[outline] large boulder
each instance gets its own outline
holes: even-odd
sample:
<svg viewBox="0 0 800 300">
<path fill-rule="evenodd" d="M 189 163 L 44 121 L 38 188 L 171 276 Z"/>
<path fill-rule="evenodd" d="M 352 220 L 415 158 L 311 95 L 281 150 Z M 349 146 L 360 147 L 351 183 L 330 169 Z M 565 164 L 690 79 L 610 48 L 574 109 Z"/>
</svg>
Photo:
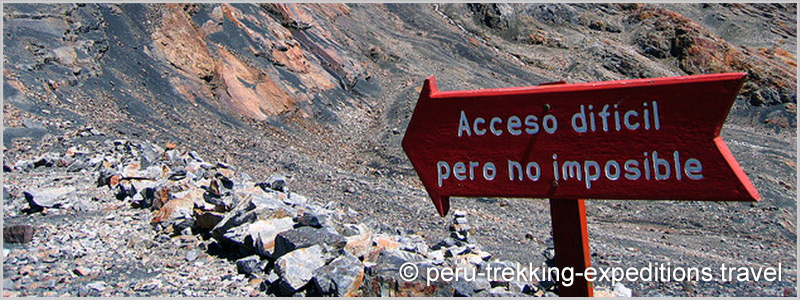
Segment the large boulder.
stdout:
<svg viewBox="0 0 800 300">
<path fill-rule="evenodd" d="M 286 176 L 279 174 L 273 174 L 268 178 L 266 182 L 260 183 L 257 185 L 266 191 L 266 190 L 270 189 L 275 191 L 284 192 L 288 192 L 287 185 L 287 180 Z"/>
<path fill-rule="evenodd" d="M 422 255 L 392 248 L 385 248 L 378 257 L 375 264 L 367 268 L 366 277 L 364 283 L 364 296 L 373 297 L 414 297 L 443 296 L 450 297 L 454 295 L 454 287 L 441 280 L 432 281 L 429 285 L 426 278 L 428 268 L 434 268 L 433 263 Z M 416 272 L 408 272 L 410 264 Z M 403 278 L 401 272 L 412 277 Z"/>
<path fill-rule="evenodd" d="M 194 203 L 190 197 L 182 197 L 180 198 L 175 198 L 170 200 L 155 213 L 151 223 L 152 225 L 159 226 L 164 229 L 167 229 L 168 233 L 172 233 L 175 234 L 180 233 L 184 230 L 194 226 Z"/>
<path fill-rule="evenodd" d="M 357 257 L 362 257 L 368 253 L 372 245 L 372 232 L 364 224 L 348 224 L 343 231 L 343 235 L 345 235 L 346 241 L 345 250 L 353 255 Z"/>
<path fill-rule="evenodd" d="M 269 260 L 263 260 L 257 255 L 252 255 L 247 257 L 242 258 L 236 261 L 237 271 L 242 274 L 252 277 L 260 277 L 265 274 L 265 270 L 268 264 Z"/>
<path fill-rule="evenodd" d="M 207 231 L 212 229 L 218 224 L 225 218 L 225 214 L 220 212 L 212 211 L 201 211 L 195 210 L 195 225 L 199 230 L 203 231 Z"/>
<path fill-rule="evenodd" d="M 310 247 L 297 249 L 285 254 L 275 261 L 275 269 L 280 278 L 277 284 L 277 292 L 282 296 L 289 296 L 303 289 L 310 281 L 313 277 L 315 270 L 325 265 L 325 260 L 322 246 L 315 245 Z"/>
<path fill-rule="evenodd" d="M 41 211 L 45 208 L 56 208 L 60 207 L 70 200 L 74 195 L 76 188 L 72 186 L 66 186 L 62 187 L 54 188 L 32 189 L 24 192 L 24 196 L 28 202 L 30 211 L 35 212 Z"/>
<path fill-rule="evenodd" d="M 275 240 L 278 234 L 292 229 L 294 225 L 292 218 L 287 217 L 278 219 L 258 220 L 250 224 L 249 227 L 250 235 L 253 241 L 253 248 L 257 254 L 268 257 L 274 257 L 275 249 Z"/>
<path fill-rule="evenodd" d="M 315 277 L 313 278 L 309 287 L 309 295 L 316 296 L 333 296 L 340 297 L 344 296 L 348 297 L 359 296 L 359 289 L 363 283 L 364 275 L 364 266 L 358 258 L 348 253 L 345 253 L 324 266 L 315 271 Z"/>
<path fill-rule="evenodd" d="M 225 236 L 232 228 L 251 223 L 257 219 L 257 215 L 254 211 L 256 207 L 251 201 L 242 201 L 236 205 L 211 231 L 213 237 L 218 241 L 225 243 L 230 242 Z"/>
<path fill-rule="evenodd" d="M 321 245 L 323 244 L 333 248 L 342 248 L 346 245 L 346 241 L 342 236 L 323 228 L 320 229 L 311 227 L 305 227 L 305 226 L 283 232 L 277 235 L 275 239 L 275 249 L 274 256 L 279 257 L 291 251 L 316 245 Z"/>
</svg>

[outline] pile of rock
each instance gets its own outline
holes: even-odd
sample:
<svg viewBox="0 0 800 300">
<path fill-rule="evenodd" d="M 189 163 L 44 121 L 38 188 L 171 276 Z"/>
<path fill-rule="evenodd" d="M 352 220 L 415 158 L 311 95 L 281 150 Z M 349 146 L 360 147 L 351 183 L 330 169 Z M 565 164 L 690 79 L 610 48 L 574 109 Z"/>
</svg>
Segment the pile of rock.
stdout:
<svg viewBox="0 0 800 300">
<path fill-rule="evenodd" d="M 117 140 L 104 142 L 105 153 L 93 153 L 72 148 L 64 155 L 49 154 L 33 162 L 19 161 L 13 168 L 24 172 L 42 166 L 66 168 L 68 172 L 86 171 L 95 172 L 97 187 L 109 189 L 117 200 L 130 202 L 130 207 L 153 210 L 152 226 L 157 233 L 154 240 L 163 242 L 175 237 L 197 236 L 202 239 L 215 241 L 205 251 L 234 261 L 238 272 L 257 284 L 261 292 L 282 296 L 300 295 L 319 296 L 473 296 L 552 295 L 553 283 L 527 282 L 486 276 L 487 269 L 516 266 L 508 262 L 491 261 L 493 255 L 480 249 L 470 238 L 472 232 L 464 212 L 456 211 L 450 229 L 450 236 L 430 247 L 422 237 L 399 232 L 383 233 L 372 229 L 364 223 L 356 222 L 333 203 L 322 205 L 312 203 L 305 197 L 289 190 L 287 177 L 279 174 L 272 175 L 265 181 L 258 181 L 226 164 L 205 162 L 195 151 L 181 151 L 169 143 L 165 148 L 151 144 Z M 47 208 L 59 208 L 74 197 L 74 186 L 44 189 L 30 189 L 24 193 L 29 205 L 26 212 L 35 213 Z M 442 274 L 445 269 L 460 270 L 457 278 L 427 278 L 432 274 Z M 411 264 L 419 272 L 413 278 L 405 277 L 402 268 Z M 31 232 L 16 228 L 8 235 L 21 236 Z M 197 250 L 188 252 L 186 260 L 196 259 L 200 254 Z"/>
</svg>

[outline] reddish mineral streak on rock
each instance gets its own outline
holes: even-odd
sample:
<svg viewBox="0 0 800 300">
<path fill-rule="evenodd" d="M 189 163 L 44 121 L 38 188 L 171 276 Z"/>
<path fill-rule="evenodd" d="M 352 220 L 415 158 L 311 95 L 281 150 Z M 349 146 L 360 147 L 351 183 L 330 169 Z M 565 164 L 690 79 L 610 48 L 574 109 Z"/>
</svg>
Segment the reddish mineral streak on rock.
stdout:
<svg viewBox="0 0 800 300">
<path fill-rule="evenodd" d="M 152 35 L 155 56 L 169 62 L 184 73 L 186 77 L 171 77 L 167 79 L 175 91 L 188 101 L 197 105 L 197 97 L 218 98 L 222 107 L 229 107 L 239 114 L 258 120 L 263 120 L 267 117 L 294 110 L 295 103 L 311 98 L 294 87 L 290 87 L 279 81 L 275 70 L 255 68 L 226 48 L 208 40 L 205 36 L 222 31 L 219 22 L 229 21 L 242 30 L 253 40 L 261 44 L 261 49 L 251 48 L 251 52 L 257 55 L 262 51 L 269 51 L 269 59 L 297 74 L 304 85 L 313 90 L 326 90 L 336 87 L 335 80 L 319 65 L 310 63 L 302 49 L 289 30 L 266 15 L 253 16 L 243 13 L 234 6 L 223 4 L 214 9 L 211 16 L 217 23 L 211 20 L 201 25 L 194 24 L 182 5 L 168 4 L 161 9 L 161 22 Z M 272 8 L 280 10 L 279 21 L 306 24 L 313 21 L 313 17 L 303 12 L 306 9 L 292 5 L 277 5 Z M 342 49 L 324 49 L 315 46 L 315 53 L 330 61 L 336 73 L 344 72 L 342 66 L 350 65 L 357 66 L 342 58 Z M 267 27 L 271 36 L 258 33 L 241 20 Z M 217 91 L 205 82 L 219 80 L 223 88 Z M 347 13 L 346 6 L 340 5 L 337 15 Z M 364 71 L 346 73 L 348 78 Z M 319 30 L 322 34 L 330 39 L 330 34 Z"/>
<path fill-rule="evenodd" d="M 201 33 L 195 28 L 190 18 L 182 8 L 180 4 L 167 4 L 162 8 L 161 22 L 153 34 L 152 37 L 155 53 L 159 57 L 167 60 L 179 69 L 191 75 L 198 77 L 203 77 L 212 75 L 214 71 L 214 59 L 212 58 Z M 193 55 L 185 55 L 190 52 Z"/>
<path fill-rule="evenodd" d="M 221 95 L 222 100 L 233 107 L 239 113 L 258 120 L 264 120 L 269 115 L 274 115 L 291 109 L 296 101 L 286 93 L 282 87 L 274 81 L 270 75 L 262 73 L 246 64 L 234 55 L 220 46 L 218 52 L 222 59 L 217 64 L 217 74 L 219 74 L 226 89 L 226 94 Z"/>
</svg>

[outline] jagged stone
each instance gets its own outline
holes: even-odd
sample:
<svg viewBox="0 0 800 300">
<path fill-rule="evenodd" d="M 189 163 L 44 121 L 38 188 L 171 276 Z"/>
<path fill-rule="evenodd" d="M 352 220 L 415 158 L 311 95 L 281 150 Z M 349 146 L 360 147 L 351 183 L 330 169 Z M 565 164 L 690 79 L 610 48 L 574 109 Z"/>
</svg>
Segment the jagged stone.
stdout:
<svg viewBox="0 0 800 300">
<path fill-rule="evenodd" d="M 464 243 L 458 243 L 460 242 L 469 243 L 469 232 L 455 231 L 451 232 L 450 233 L 450 237 L 457 241 L 459 241 L 455 244 L 460 245 Z"/>
<path fill-rule="evenodd" d="M 222 241 L 235 246 L 242 248 L 240 251 L 245 250 L 243 251 L 248 253 L 252 250 L 252 242 L 249 228 L 251 224 L 242 224 L 242 225 L 231 228 L 224 233 L 222 237 Z"/>
<path fill-rule="evenodd" d="M 254 187 L 243 191 L 242 196 L 243 199 L 250 199 L 256 207 L 256 210 L 261 211 L 267 211 L 287 208 L 280 199 L 281 197 L 285 197 L 285 195 L 281 193 L 272 191 L 264 191 L 256 187 Z"/>
<path fill-rule="evenodd" d="M 287 185 L 287 180 L 286 176 L 279 174 L 273 174 L 268 178 L 266 182 L 260 183 L 257 185 L 266 191 L 269 189 L 276 191 L 284 192 L 288 192 Z"/>
<path fill-rule="evenodd" d="M 250 201 L 242 201 L 235 206 L 230 212 L 226 214 L 225 218 L 214 227 L 211 232 L 213 237 L 220 242 L 228 242 L 224 235 L 232 228 L 253 222 L 258 218 L 254 210 L 257 207 Z"/>
<path fill-rule="evenodd" d="M 417 235 L 410 235 L 412 236 L 404 235 L 400 235 L 396 241 L 401 244 L 400 249 L 420 254 L 426 257 L 430 250 L 427 244 L 423 238 Z"/>
<path fill-rule="evenodd" d="M 220 212 L 212 211 L 205 211 L 199 212 L 195 209 L 195 225 L 198 229 L 206 231 L 214 228 L 218 224 L 225 218 L 225 214 Z"/>
<path fill-rule="evenodd" d="M 33 166 L 34 168 L 45 167 L 49 168 L 50 167 L 56 166 L 58 162 L 61 158 L 59 154 L 57 153 L 46 153 L 41 156 L 35 160 L 33 162 Z"/>
<path fill-rule="evenodd" d="M 314 245 L 318 245 L 325 244 L 334 248 L 342 248 L 346 245 L 346 241 L 342 236 L 324 229 L 319 229 L 311 227 L 300 227 L 279 233 L 275 239 L 275 247 L 274 256 L 279 257 L 287 253 L 296 249 L 305 248 Z"/>
<path fill-rule="evenodd" d="M 452 287 L 454 288 L 454 292 L 453 296 L 460 297 L 471 297 L 482 291 L 490 289 L 491 285 L 485 275 L 479 274 L 477 272 L 472 275 L 460 276 L 451 282 Z"/>
<path fill-rule="evenodd" d="M 283 199 L 283 203 L 287 205 L 298 206 L 304 205 L 308 202 L 306 197 L 296 193 L 290 192 L 287 197 Z"/>
<path fill-rule="evenodd" d="M 478 255 L 482 260 L 487 261 L 492 258 L 492 254 L 488 252 L 477 249 L 476 250 L 475 248 L 474 253 Z"/>
<path fill-rule="evenodd" d="M 444 256 L 447 257 L 454 257 L 468 252 L 469 248 L 466 246 L 454 246 L 456 247 L 447 248 L 444 252 Z"/>
<path fill-rule="evenodd" d="M 178 181 L 183 179 L 187 177 L 187 172 L 185 169 L 179 168 L 175 168 L 177 169 L 173 169 L 171 173 L 168 177 L 169 180 Z"/>
<path fill-rule="evenodd" d="M 480 264 L 484 262 L 484 261 L 479 255 L 472 253 L 467 253 L 459 256 L 457 258 L 475 266 L 479 266 Z"/>
<path fill-rule="evenodd" d="M 122 201 L 129 197 L 133 197 L 136 194 L 137 190 L 135 186 L 128 180 L 121 180 L 117 185 L 117 190 L 116 197 L 117 199 Z"/>
<path fill-rule="evenodd" d="M 253 241 L 253 246 L 256 253 L 267 257 L 274 257 L 276 236 L 280 233 L 284 232 L 293 228 L 294 224 L 291 218 L 285 217 L 287 218 L 263 220 L 258 220 L 249 225 L 249 231 Z"/>
<path fill-rule="evenodd" d="M 236 198 L 235 194 L 229 192 L 222 195 L 216 196 L 211 193 L 207 192 L 203 194 L 204 201 L 213 205 L 214 205 L 216 210 L 222 211 L 226 211 L 230 210 L 232 206 L 234 206 L 236 202 Z"/>
<path fill-rule="evenodd" d="M 372 231 L 368 229 L 365 225 L 361 224 L 356 225 L 350 224 L 345 227 L 350 229 L 350 233 L 356 233 L 346 237 L 346 241 L 345 250 L 353 255 L 357 257 L 362 257 L 369 252 L 372 245 Z"/>
<path fill-rule="evenodd" d="M 204 161 L 196 151 L 191 151 L 188 153 L 189 157 L 190 157 L 196 161 L 196 162 L 200 162 L 200 163 L 204 162 Z"/>
<path fill-rule="evenodd" d="M 167 160 L 171 163 L 176 164 L 183 164 L 183 160 L 181 158 L 180 152 L 176 149 L 172 149 L 164 152 Z"/>
<path fill-rule="evenodd" d="M 374 264 L 367 267 L 365 281 L 362 288 L 364 292 L 364 296 L 373 297 L 412 297 L 435 296 L 445 296 L 449 297 L 453 295 L 454 288 L 449 284 L 441 280 L 437 280 L 428 284 L 425 276 L 429 268 L 436 267 L 424 257 L 418 254 L 396 249 L 384 249 Z M 416 266 L 417 276 L 406 278 L 401 277 L 401 269 L 406 263 L 410 263 Z"/>
<path fill-rule="evenodd" d="M 439 265 L 444 263 L 445 261 L 445 257 L 444 250 L 439 249 L 441 250 L 436 250 L 428 252 L 428 258 L 432 260 L 433 263 Z"/>
<path fill-rule="evenodd" d="M 364 266 L 358 258 L 352 255 L 346 253 L 332 261 L 328 264 L 316 270 L 315 275 L 310 284 L 309 295 L 316 296 L 325 296 L 348 297 L 358 296 L 358 291 L 364 279 Z"/>
<path fill-rule="evenodd" d="M 75 159 L 69 166 L 68 166 L 66 171 L 69 172 L 78 172 L 86 168 L 86 163 L 82 160 Z"/>
<path fill-rule="evenodd" d="M 261 260 L 260 256 L 256 255 L 250 255 L 252 256 L 245 257 L 238 260 L 235 263 L 237 267 L 237 271 L 241 274 L 244 274 L 251 277 L 260 277 L 264 275 L 264 272 L 269 262 L 266 260 Z"/>
<path fill-rule="evenodd" d="M 325 260 L 322 246 L 315 245 L 310 247 L 297 249 L 283 255 L 275 261 L 275 265 L 276 273 L 282 278 L 277 282 L 278 287 L 277 290 L 281 296 L 286 296 L 291 295 L 303 288 L 313 277 L 315 270 L 325 265 Z"/>
<path fill-rule="evenodd" d="M 181 233 L 187 228 L 191 228 L 194 224 L 194 211 L 193 213 L 194 202 L 187 197 L 170 199 L 168 202 L 155 213 L 151 223 L 153 225 L 169 231 L 174 234 Z"/>
<path fill-rule="evenodd" d="M 446 237 L 439 242 L 430 249 L 432 249 L 436 250 L 440 249 L 444 249 L 456 246 L 461 246 L 465 244 L 464 242 L 456 239 L 452 237 Z"/>
<path fill-rule="evenodd" d="M 361 234 L 361 227 L 358 226 L 361 224 L 345 224 L 342 228 L 341 232 L 342 236 L 347 237 L 355 236 Z"/>
<path fill-rule="evenodd" d="M 65 187 L 54 188 L 32 189 L 24 192 L 24 196 L 28 202 L 30 212 L 36 212 L 41 211 L 45 208 L 56 208 L 60 207 L 68 201 L 72 199 L 69 198 L 76 192 L 76 188 L 72 186 L 63 186 Z"/>
<path fill-rule="evenodd" d="M 26 172 L 31 170 L 35 167 L 32 161 L 24 160 L 18 160 L 14 165 L 14 169 L 21 172 Z"/>
<path fill-rule="evenodd" d="M 85 161 L 86 165 L 85 168 L 89 170 L 95 170 L 99 169 L 102 165 L 104 159 L 102 155 L 95 155 L 95 156 Z"/>
<path fill-rule="evenodd" d="M 325 222 L 325 216 L 321 216 L 307 212 L 294 218 L 294 220 L 298 225 L 303 226 L 307 226 L 315 228 L 322 228 L 322 226 Z"/>
<path fill-rule="evenodd" d="M 261 291 L 267 291 L 269 292 L 273 287 L 277 289 L 277 283 L 279 282 L 280 278 L 278 274 L 276 272 L 274 268 L 273 267 L 263 279 L 263 281 L 261 282 L 259 287 Z"/>
<path fill-rule="evenodd" d="M 517 294 L 521 293 L 528 294 L 533 294 L 535 291 L 531 284 L 523 282 L 516 281 L 512 281 L 508 283 L 508 291 L 512 293 L 517 293 Z"/>
<path fill-rule="evenodd" d="M 160 160 L 160 157 L 164 150 L 157 146 L 149 143 L 142 143 L 139 148 L 141 153 L 139 160 L 140 165 L 143 170 L 153 165 Z"/>
<path fill-rule="evenodd" d="M 202 189 L 196 188 L 192 186 L 189 190 L 184 191 L 180 193 L 175 194 L 176 197 L 181 198 L 186 198 L 194 203 L 194 207 L 203 211 L 209 211 L 213 210 L 217 207 L 212 204 L 205 201 L 203 195 L 205 193 Z"/>
<path fill-rule="evenodd" d="M 97 180 L 97 185 L 98 187 L 103 186 L 111 186 L 112 177 L 118 174 L 119 173 L 115 170 L 107 168 L 103 168 L 99 173 Z"/>
<path fill-rule="evenodd" d="M 233 175 L 233 171 L 229 169 L 218 169 L 216 174 L 215 174 L 214 178 L 218 180 L 222 188 L 229 189 L 233 189 L 234 187 L 234 182 L 230 179 Z M 225 175 L 225 174 L 229 174 L 230 175 Z"/>
<path fill-rule="evenodd" d="M 145 200 L 145 202 L 150 203 L 151 210 L 158 210 L 171 199 L 172 196 L 170 190 L 167 186 L 162 185 L 155 188 L 153 195 L 152 200 Z"/>
</svg>

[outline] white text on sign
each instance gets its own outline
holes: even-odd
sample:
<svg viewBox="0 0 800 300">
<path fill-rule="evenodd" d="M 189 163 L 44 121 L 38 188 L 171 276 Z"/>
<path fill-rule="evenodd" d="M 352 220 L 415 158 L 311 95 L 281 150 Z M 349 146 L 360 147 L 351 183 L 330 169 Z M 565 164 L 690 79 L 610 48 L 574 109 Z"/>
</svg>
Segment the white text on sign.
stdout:
<svg viewBox="0 0 800 300">
<path fill-rule="evenodd" d="M 552 153 L 552 160 L 541 164 L 535 161 L 521 162 L 509 159 L 505 162 L 457 161 L 437 161 L 436 166 L 439 188 L 448 180 L 467 181 L 481 180 L 492 181 L 501 178 L 514 182 L 531 181 L 540 181 L 544 172 L 551 172 L 549 177 L 561 182 L 574 181 L 583 182 L 588 191 L 596 181 L 603 179 L 610 181 L 627 180 L 631 181 L 644 180 L 700 180 L 704 178 L 702 162 L 695 158 L 682 156 L 679 149 L 669 149 L 665 151 L 652 150 L 643 152 L 641 157 L 629 157 L 605 160 L 587 159 L 580 160 L 570 159 L 559 160 L 557 153 Z M 662 122 L 657 101 L 644 101 L 638 109 L 620 110 L 618 104 L 605 104 L 598 108 L 591 105 L 580 105 L 577 111 L 571 115 L 569 123 L 573 133 L 598 133 L 618 131 L 661 130 Z M 457 134 L 459 138 L 509 134 L 513 136 L 534 135 L 543 132 L 549 134 L 557 134 L 559 121 L 553 114 L 546 114 L 542 117 L 532 114 L 522 117 L 515 115 L 504 117 L 480 117 L 470 118 L 462 109 L 460 113 Z M 500 169 L 496 163 L 505 165 Z"/>
</svg>

